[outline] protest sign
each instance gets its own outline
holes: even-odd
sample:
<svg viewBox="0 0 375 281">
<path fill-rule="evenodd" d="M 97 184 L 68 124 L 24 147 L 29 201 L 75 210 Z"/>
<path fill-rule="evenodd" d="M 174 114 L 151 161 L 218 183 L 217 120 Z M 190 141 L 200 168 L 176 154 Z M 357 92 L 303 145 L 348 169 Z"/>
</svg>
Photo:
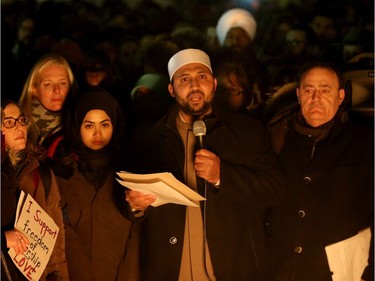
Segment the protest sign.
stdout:
<svg viewBox="0 0 375 281">
<path fill-rule="evenodd" d="M 28 280 L 36 281 L 39 280 L 42 274 L 45 269 L 54 248 L 59 231 L 58 227 L 51 217 L 46 213 L 32 197 L 30 194 L 26 194 L 22 191 L 18 202 L 15 225 L 15 228 L 24 234 L 28 239 L 30 243 L 27 250 L 22 254 L 17 255 L 11 247 L 8 253 L 16 266 Z"/>
</svg>

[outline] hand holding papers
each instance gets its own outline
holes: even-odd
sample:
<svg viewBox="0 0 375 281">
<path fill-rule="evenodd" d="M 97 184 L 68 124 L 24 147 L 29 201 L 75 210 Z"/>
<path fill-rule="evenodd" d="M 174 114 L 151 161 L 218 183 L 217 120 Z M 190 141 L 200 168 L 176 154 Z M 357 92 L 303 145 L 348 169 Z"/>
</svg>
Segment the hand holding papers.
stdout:
<svg viewBox="0 0 375 281">
<path fill-rule="evenodd" d="M 169 203 L 198 207 L 198 202 L 206 199 L 179 181 L 170 173 L 166 172 L 162 173 L 144 174 L 134 174 L 123 171 L 116 174 L 121 178 L 121 180 L 117 179 L 120 184 L 130 189 L 138 191 L 147 194 L 154 194 L 156 197 L 156 201 L 151 205 L 155 207 Z"/>
<path fill-rule="evenodd" d="M 11 247 L 8 253 L 13 262 L 28 280 L 39 280 L 46 267 L 53 250 L 59 232 L 59 228 L 52 219 L 38 204 L 32 197 L 30 194 L 26 194 L 22 191 L 18 202 L 16 215 L 15 228 L 24 234 L 28 239 L 30 243 L 27 250 L 21 255 L 17 255 Z"/>
</svg>

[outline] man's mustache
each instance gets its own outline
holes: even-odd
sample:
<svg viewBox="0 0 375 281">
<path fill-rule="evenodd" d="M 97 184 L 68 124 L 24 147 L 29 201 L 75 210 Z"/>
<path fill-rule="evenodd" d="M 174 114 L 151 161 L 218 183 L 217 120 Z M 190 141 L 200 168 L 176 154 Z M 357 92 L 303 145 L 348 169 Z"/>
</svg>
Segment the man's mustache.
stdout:
<svg viewBox="0 0 375 281">
<path fill-rule="evenodd" d="M 190 94 L 187 95 L 188 99 L 191 95 L 195 94 L 199 94 L 203 95 L 205 94 L 201 91 L 199 90 L 194 90 L 188 93 Z"/>
</svg>

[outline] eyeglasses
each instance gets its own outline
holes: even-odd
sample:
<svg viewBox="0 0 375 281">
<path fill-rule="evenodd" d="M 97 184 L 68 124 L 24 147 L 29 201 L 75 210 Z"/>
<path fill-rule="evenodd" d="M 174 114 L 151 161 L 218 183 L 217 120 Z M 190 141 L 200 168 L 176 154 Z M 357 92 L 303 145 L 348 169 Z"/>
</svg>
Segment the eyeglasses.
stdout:
<svg viewBox="0 0 375 281">
<path fill-rule="evenodd" d="M 4 127 L 9 129 L 15 127 L 16 125 L 17 120 L 21 126 L 27 126 L 29 123 L 29 117 L 26 115 L 22 115 L 17 118 L 16 119 L 11 117 L 5 117 L 4 121 L 2 123 Z"/>
</svg>

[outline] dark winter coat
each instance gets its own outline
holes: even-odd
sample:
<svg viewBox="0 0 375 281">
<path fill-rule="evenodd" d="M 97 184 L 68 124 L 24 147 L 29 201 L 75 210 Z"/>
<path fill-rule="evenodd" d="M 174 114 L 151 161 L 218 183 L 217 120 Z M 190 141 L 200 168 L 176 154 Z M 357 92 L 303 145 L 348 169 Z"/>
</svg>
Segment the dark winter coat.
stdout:
<svg viewBox="0 0 375 281">
<path fill-rule="evenodd" d="M 71 281 L 115 281 L 138 280 L 138 259 L 137 228 L 121 214 L 119 206 L 120 200 L 125 201 L 122 187 L 115 183 L 115 173 L 108 173 L 104 184 L 97 188 L 89 182 L 85 178 L 78 170 L 75 163 L 73 175 L 69 178 L 57 177 L 62 192 L 63 204 L 64 222 L 66 233 L 66 252 L 69 272 Z"/>
<path fill-rule="evenodd" d="M 202 208 L 206 221 L 206 234 L 214 271 L 217 281 L 230 281 L 267 280 L 268 266 L 267 258 L 265 254 L 265 237 L 263 229 L 263 212 L 266 207 L 272 206 L 280 200 L 283 189 L 276 163 L 266 132 L 260 122 L 251 117 L 235 113 L 227 113 L 223 115 L 216 113 L 205 120 L 207 130 L 206 143 L 207 149 L 218 155 L 221 162 L 220 189 L 210 186 L 207 191 L 206 209 Z M 167 204 L 155 208 L 149 207 L 145 216 L 145 237 L 142 241 L 143 251 L 143 280 L 152 281 L 178 281 L 183 246 L 185 225 L 186 207 L 174 204 Z M 149 150 L 145 146 L 137 155 L 140 162 L 146 163 L 147 167 L 142 172 L 170 172 L 181 181 L 184 181 L 183 171 L 184 165 L 184 146 L 176 127 L 176 119 L 179 109 L 175 106 L 167 115 L 156 124 L 156 134 L 149 138 Z M 200 194 L 204 196 L 204 182 L 197 177 L 198 190 Z"/>
<path fill-rule="evenodd" d="M 5 233 L 7 231 L 14 229 L 15 216 L 16 212 L 18 198 L 20 193 L 16 176 L 16 174 L 9 158 L 8 153 L 4 149 L 1 156 L 2 160 L 1 165 L 1 280 L 8 281 L 20 281 L 27 280 L 14 264 L 11 258 L 8 253 L 7 243 Z M 2 142 L 4 141 L 2 138 Z"/>
<path fill-rule="evenodd" d="M 270 210 L 268 222 L 269 234 L 268 245 L 274 273 L 278 281 L 302 280 L 307 281 L 328 281 L 332 279 L 325 251 L 325 246 L 345 239 L 357 234 L 361 230 L 372 225 L 373 215 L 373 175 L 374 171 L 373 160 L 373 133 L 368 127 L 345 118 L 336 118 L 332 129 L 328 137 L 313 148 L 313 141 L 307 136 L 296 132 L 292 123 L 291 114 L 287 114 L 269 126 L 274 143 L 278 143 L 277 148 L 281 168 L 285 177 L 286 193 L 281 205 Z M 368 275 L 364 275 L 364 280 L 374 280 Z M 369 267 L 367 273 L 373 274 L 373 267 Z M 280 138 L 284 139 L 280 147 Z M 373 265 L 373 258 L 369 261 Z"/>
<path fill-rule="evenodd" d="M 41 167 L 41 164 L 36 156 L 31 152 L 26 152 L 25 156 L 18 165 L 17 174 L 17 179 L 19 184 L 19 188 L 25 192 L 30 194 L 43 209 L 47 212 L 57 225 L 59 228 L 59 233 L 56 241 L 55 246 L 45 271 L 42 276 L 41 280 L 45 280 L 48 275 L 55 275 L 64 280 L 68 280 L 68 271 L 65 253 L 65 234 L 62 213 L 60 193 L 53 172 L 46 166 Z"/>
</svg>

